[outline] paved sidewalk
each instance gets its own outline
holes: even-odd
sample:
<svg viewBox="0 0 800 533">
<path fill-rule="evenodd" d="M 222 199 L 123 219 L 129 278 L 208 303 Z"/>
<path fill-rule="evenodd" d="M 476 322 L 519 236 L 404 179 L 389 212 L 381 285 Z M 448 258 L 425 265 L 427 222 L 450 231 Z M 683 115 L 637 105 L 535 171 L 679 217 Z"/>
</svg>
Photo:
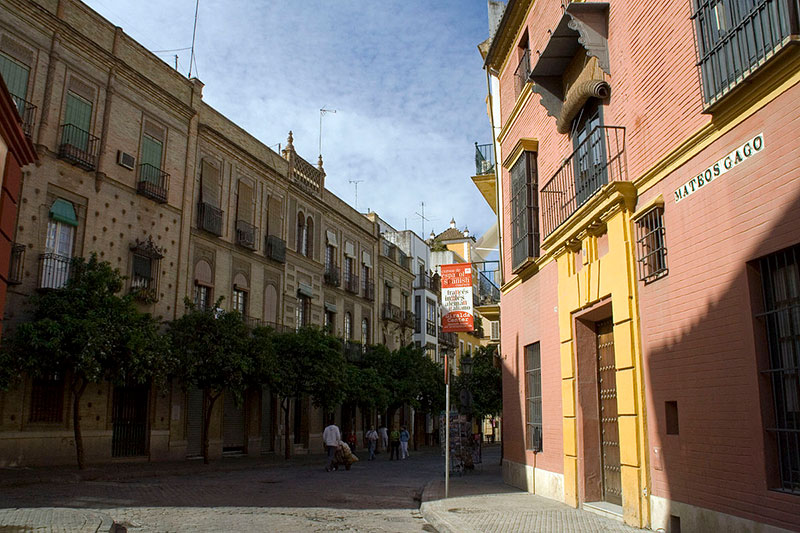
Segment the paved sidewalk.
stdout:
<svg viewBox="0 0 800 533">
<path fill-rule="evenodd" d="M 522 533 L 526 532 L 547 533 L 634 533 L 643 531 L 625 525 L 621 522 L 582 510 L 572 508 L 556 501 L 518 490 L 503 483 L 498 447 L 484 449 L 483 464 L 477 466 L 475 471 L 463 475 L 450 477 L 449 499 L 444 499 L 444 479 L 430 482 L 423 491 L 421 510 L 422 516 L 440 533 Z"/>
<path fill-rule="evenodd" d="M 115 527 L 113 519 L 104 513 L 82 509 L 54 508 L 32 508 L 18 509 L 0 509 L 0 532 L 29 532 L 38 531 L 74 533 L 86 533 L 115 532 Z"/>
</svg>

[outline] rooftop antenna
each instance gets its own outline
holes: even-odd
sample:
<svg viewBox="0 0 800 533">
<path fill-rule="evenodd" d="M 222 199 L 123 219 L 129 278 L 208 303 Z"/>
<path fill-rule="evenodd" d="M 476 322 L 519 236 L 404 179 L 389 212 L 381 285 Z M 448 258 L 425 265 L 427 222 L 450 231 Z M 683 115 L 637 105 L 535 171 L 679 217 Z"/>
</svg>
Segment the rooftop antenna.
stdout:
<svg viewBox="0 0 800 533">
<path fill-rule="evenodd" d="M 325 114 L 331 113 L 335 114 L 337 110 L 333 109 L 326 109 L 324 105 L 320 110 L 320 115 L 319 138 L 319 155 L 322 156 L 322 119 Z"/>
<path fill-rule="evenodd" d="M 358 210 L 358 198 L 357 194 L 358 184 L 364 181 L 365 180 L 349 180 L 349 183 L 354 184 L 355 190 L 355 209 Z"/>
<path fill-rule="evenodd" d="M 431 219 L 425 217 L 425 207 L 424 202 L 421 202 L 421 213 L 415 212 L 415 216 L 416 214 L 421 220 L 422 226 L 422 230 L 421 235 L 424 236 L 425 234 L 425 222 L 427 221 L 431 221 Z"/>
<path fill-rule="evenodd" d="M 192 74 L 192 68 L 194 60 L 195 54 L 195 43 L 197 23 L 198 18 L 199 4 L 199 0 L 196 0 L 196 8 L 194 22 L 192 43 L 191 50 L 190 63 L 190 67 L 188 76 L 191 80 Z"/>
</svg>

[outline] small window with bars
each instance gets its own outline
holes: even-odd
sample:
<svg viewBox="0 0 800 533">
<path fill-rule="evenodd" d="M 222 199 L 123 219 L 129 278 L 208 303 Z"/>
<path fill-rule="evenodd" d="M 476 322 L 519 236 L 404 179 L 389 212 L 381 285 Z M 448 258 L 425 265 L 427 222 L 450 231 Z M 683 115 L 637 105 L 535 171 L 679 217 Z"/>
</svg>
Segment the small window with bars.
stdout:
<svg viewBox="0 0 800 533">
<path fill-rule="evenodd" d="M 542 409 L 541 376 L 540 343 L 536 342 L 525 347 L 525 360 L 526 428 L 526 449 L 537 452 L 542 452 Z"/>
<path fill-rule="evenodd" d="M 63 376 L 57 373 L 49 374 L 32 380 L 30 412 L 29 421 L 33 423 L 61 423 L 63 420 L 64 383 Z"/>
<path fill-rule="evenodd" d="M 539 251 L 540 239 L 538 223 L 538 185 L 536 153 L 525 151 L 510 169 L 511 220 L 512 269 L 516 270 L 525 264 L 526 260 L 539 257 Z"/>
<path fill-rule="evenodd" d="M 769 368 L 764 372 L 770 378 L 773 398 L 772 406 L 774 422 L 767 430 L 772 438 L 779 475 L 774 488 L 794 494 L 800 494 L 800 244 L 762 258 L 759 262 L 764 304 L 764 312 L 758 315 L 764 321 L 769 355 Z"/>
<path fill-rule="evenodd" d="M 665 229 L 663 219 L 663 207 L 659 206 L 649 210 L 636 220 L 637 256 L 637 261 L 639 265 L 639 279 L 647 284 L 668 275 L 667 258 L 667 250 L 665 240 Z"/>
</svg>

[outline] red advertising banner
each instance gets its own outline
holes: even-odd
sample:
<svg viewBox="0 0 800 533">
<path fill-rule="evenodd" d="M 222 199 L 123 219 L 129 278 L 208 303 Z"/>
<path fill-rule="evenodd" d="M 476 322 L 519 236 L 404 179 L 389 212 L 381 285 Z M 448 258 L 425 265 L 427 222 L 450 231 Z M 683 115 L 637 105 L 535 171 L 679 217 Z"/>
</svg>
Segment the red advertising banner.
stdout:
<svg viewBox="0 0 800 533">
<path fill-rule="evenodd" d="M 472 263 L 441 265 L 441 279 L 442 301 L 445 310 L 442 319 L 442 332 L 474 331 L 474 321 L 472 291 Z"/>
</svg>

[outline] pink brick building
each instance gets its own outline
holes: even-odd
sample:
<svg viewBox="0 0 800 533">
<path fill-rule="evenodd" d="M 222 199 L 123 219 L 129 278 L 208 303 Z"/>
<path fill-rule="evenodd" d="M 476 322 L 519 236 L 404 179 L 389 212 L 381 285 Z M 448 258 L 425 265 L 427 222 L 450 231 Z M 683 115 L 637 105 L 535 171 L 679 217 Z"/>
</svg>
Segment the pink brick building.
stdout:
<svg viewBox="0 0 800 533">
<path fill-rule="evenodd" d="M 800 3 L 795 0 L 673 0 L 655 3 L 509 0 L 482 49 L 491 89 L 490 108 L 498 166 L 497 203 L 502 232 L 502 355 L 504 367 L 504 474 L 508 483 L 587 509 L 615 514 L 631 525 L 669 531 L 800 530 L 800 137 L 796 134 L 800 118 Z"/>
</svg>

